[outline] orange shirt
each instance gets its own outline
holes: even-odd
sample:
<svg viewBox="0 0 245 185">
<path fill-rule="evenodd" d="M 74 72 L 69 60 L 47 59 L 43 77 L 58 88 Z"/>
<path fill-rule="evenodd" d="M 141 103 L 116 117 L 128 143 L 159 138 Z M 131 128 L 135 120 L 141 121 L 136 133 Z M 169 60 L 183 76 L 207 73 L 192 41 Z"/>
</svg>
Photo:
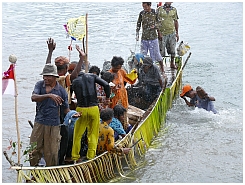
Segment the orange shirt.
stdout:
<svg viewBox="0 0 245 185">
<path fill-rule="evenodd" d="M 127 91 L 124 85 L 124 81 L 125 82 L 132 84 L 135 83 L 136 80 L 133 81 L 129 79 L 126 75 L 127 75 L 126 71 L 124 69 L 120 69 L 117 73 L 114 73 L 114 80 L 112 81 L 115 85 L 115 87 L 113 91 L 115 94 L 115 95 L 111 100 L 110 108 L 114 108 L 114 106 L 120 103 L 123 107 L 127 109 L 128 107 L 128 98 Z M 109 71 L 109 72 L 113 73 L 111 68 Z"/>
</svg>

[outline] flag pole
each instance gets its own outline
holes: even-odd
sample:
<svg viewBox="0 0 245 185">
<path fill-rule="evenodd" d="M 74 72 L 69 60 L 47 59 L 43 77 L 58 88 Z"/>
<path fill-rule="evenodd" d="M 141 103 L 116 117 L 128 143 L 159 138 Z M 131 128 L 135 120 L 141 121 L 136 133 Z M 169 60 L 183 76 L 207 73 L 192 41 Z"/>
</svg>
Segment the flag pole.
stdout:
<svg viewBox="0 0 245 185">
<path fill-rule="evenodd" d="M 88 13 L 86 13 L 86 19 L 85 17 L 86 25 L 86 62 L 85 65 L 86 63 L 85 70 L 86 74 L 88 71 L 88 27 L 87 23 Z"/>
<path fill-rule="evenodd" d="M 9 62 L 11 62 L 13 66 L 14 78 L 15 95 L 15 115 L 16 125 L 17 137 L 18 143 L 17 141 L 18 147 L 18 165 L 20 165 L 20 145 L 21 147 L 20 142 L 20 135 L 18 121 L 18 117 L 17 102 L 17 97 L 18 93 L 17 88 L 16 77 L 15 70 L 15 66 L 17 59 L 15 55 L 10 55 L 9 58 Z"/>
</svg>

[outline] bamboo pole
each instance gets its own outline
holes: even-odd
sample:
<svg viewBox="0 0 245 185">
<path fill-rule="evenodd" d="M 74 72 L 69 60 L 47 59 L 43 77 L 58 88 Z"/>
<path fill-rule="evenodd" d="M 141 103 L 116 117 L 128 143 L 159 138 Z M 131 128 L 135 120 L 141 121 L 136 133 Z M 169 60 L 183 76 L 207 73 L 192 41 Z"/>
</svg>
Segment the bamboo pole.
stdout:
<svg viewBox="0 0 245 185">
<path fill-rule="evenodd" d="M 87 74 L 88 70 L 88 27 L 87 23 L 88 17 L 88 13 L 86 13 L 86 19 L 85 17 L 86 25 L 86 58 L 85 65 L 86 63 L 85 67 L 85 71 Z"/>
<path fill-rule="evenodd" d="M 15 95 L 15 113 L 16 127 L 17 135 L 18 143 L 17 141 L 18 145 L 18 165 L 20 165 L 20 135 L 18 121 L 18 114 L 17 101 L 17 97 L 18 93 L 17 88 L 16 78 L 15 69 L 15 63 L 12 65 L 14 65 L 13 67 L 14 75 L 14 79 Z"/>
</svg>

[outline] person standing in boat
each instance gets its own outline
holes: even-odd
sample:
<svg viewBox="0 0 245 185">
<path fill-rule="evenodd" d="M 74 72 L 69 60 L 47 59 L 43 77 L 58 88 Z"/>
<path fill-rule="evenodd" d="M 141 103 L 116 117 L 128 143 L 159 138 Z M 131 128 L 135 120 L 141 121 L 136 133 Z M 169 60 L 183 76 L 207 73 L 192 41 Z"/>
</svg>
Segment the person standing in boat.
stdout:
<svg viewBox="0 0 245 185">
<path fill-rule="evenodd" d="M 81 71 L 76 79 L 73 80 L 72 84 L 77 100 L 77 106 L 76 111 L 81 113 L 81 117 L 77 120 L 75 124 L 74 131 L 72 151 L 72 160 L 76 163 L 80 162 L 80 154 L 79 154 L 81 146 L 81 139 L 87 127 L 88 150 L 86 155 L 87 159 L 91 159 L 95 158 L 97 146 L 99 134 L 100 114 L 98 105 L 98 101 L 96 87 L 96 83 L 104 87 L 106 98 L 105 104 L 110 104 L 110 87 L 108 83 L 102 79 L 97 75 L 90 73 L 85 73 Z"/>
<path fill-rule="evenodd" d="M 68 95 L 68 99 L 69 107 L 72 108 L 75 106 L 71 100 L 71 94 L 70 89 L 73 79 L 75 79 L 80 71 L 85 59 L 85 53 L 81 50 L 80 49 L 78 45 L 76 45 L 76 48 L 79 53 L 79 57 L 80 59 L 79 61 L 76 65 L 74 69 L 71 73 L 71 75 L 68 71 L 69 65 L 69 60 L 67 57 L 63 56 L 56 57 L 54 62 L 57 67 L 57 71 L 59 76 L 57 80 L 61 86 L 65 89 Z M 68 129 L 63 123 L 66 115 L 63 109 L 61 108 L 60 112 L 61 126 L 61 136 L 62 136 L 60 145 L 59 158 L 59 164 L 64 164 L 64 160 L 67 148 L 68 138 Z M 56 44 L 52 38 L 49 38 L 47 42 L 49 52 L 46 60 L 46 64 L 51 64 L 51 60 L 52 54 L 56 47 Z"/>
<path fill-rule="evenodd" d="M 128 152 L 132 149 L 130 148 L 120 148 L 115 146 L 114 131 L 109 125 L 109 124 L 112 120 L 114 114 L 113 109 L 109 108 L 107 108 L 100 111 L 100 117 L 102 121 L 100 124 L 99 131 L 99 136 L 97 148 L 97 155 L 99 155 L 107 151 L 116 153 L 121 154 L 128 154 Z"/>
<path fill-rule="evenodd" d="M 36 102 L 36 112 L 34 126 L 30 138 L 30 144 L 36 143 L 36 148 L 30 155 L 30 166 L 37 166 L 42 156 L 43 156 L 47 166 L 53 166 L 58 165 L 58 153 L 60 146 L 60 141 L 61 137 L 60 132 L 60 119 L 59 115 L 62 108 L 65 114 L 70 111 L 68 103 L 68 96 L 65 90 L 56 80 L 59 76 L 57 72 L 57 66 L 50 64 L 46 64 L 41 75 L 43 75 L 43 80 L 36 83 L 31 97 L 32 102 Z"/>
<path fill-rule="evenodd" d="M 157 65 L 153 63 L 152 58 L 150 57 L 144 57 L 143 62 L 142 70 L 141 75 L 142 75 L 141 77 L 144 90 L 143 95 L 144 100 L 151 104 L 160 93 L 162 90 L 166 85 L 166 80 L 164 84 L 164 82 L 159 69 Z"/>
<path fill-rule="evenodd" d="M 171 2 L 165 2 L 164 6 L 159 6 L 157 9 L 158 22 L 159 28 L 159 34 L 158 36 L 159 46 L 162 57 L 166 57 L 165 50 L 166 47 L 168 54 L 172 55 L 171 56 L 170 67 L 177 70 L 177 66 L 175 64 L 175 56 L 176 44 L 179 40 L 178 29 L 179 28 L 178 19 L 177 9 L 176 8 L 171 6 Z"/>
<path fill-rule="evenodd" d="M 193 88 L 189 85 L 185 85 L 182 90 L 182 92 L 180 95 L 180 97 L 184 99 L 184 100 L 188 106 L 196 106 L 194 107 L 202 108 L 208 111 L 212 111 L 215 115 L 217 112 L 214 107 L 213 102 L 216 99 L 213 97 L 208 95 L 204 90 L 204 89 L 199 86 L 196 89 L 196 91 L 192 89 Z M 186 97 L 190 98 L 190 101 L 187 100 Z"/>
<path fill-rule="evenodd" d="M 137 23 L 136 34 L 136 39 L 138 42 L 139 38 L 139 32 L 142 24 L 141 48 L 141 53 L 146 56 L 149 50 L 150 56 L 153 60 L 154 61 L 158 61 L 160 65 L 161 72 L 164 73 L 164 69 L 162 56 L 161 56 L 159 47 L 158 38 L 159 30 L 157 26 L 157 22 L 158 20 L 157 15 L 155 10 L 151 8 L 151 2 L 143 2 L 142 5 L 144 10 L 142 10 L 139 14 Z"/>
<path fill-rule="evenodd" d="M 125 108 L 128 109 L 128 96 L 127 91 L 125 87 L 125 82 L 130 84 L 134 84 L 135 83 L 137 79 L 131 80 L 131 79 L 127 77 L 127 73 L 122 67 L 124 63 L 124 61 L 122 57 L 114 56 L 111 61 L 111 69 L 108 71 L 114 75 L 114 78 L 112 82 L 116 85 L 115 86 L 113 89 L 113 92 L 115 95 L 111 100 L 110 108 L 114 108 L 115 105 L 120 104 Z"/>
</svg>

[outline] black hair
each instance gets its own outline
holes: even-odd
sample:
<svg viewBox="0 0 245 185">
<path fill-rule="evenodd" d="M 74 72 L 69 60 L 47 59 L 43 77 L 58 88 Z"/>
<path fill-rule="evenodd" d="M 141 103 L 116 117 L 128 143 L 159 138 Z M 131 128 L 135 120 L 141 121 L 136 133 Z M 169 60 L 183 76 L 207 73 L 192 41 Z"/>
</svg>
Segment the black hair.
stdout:
<svg viewBox="0 0 245 185">
<path fill-rule="evenodd" d="M 114 77 L 114 74 L 113 74 L 109 72 L 102 72 L 104 73 L 100 73 L 102 74 L 101 78 L 109 83 L 113 81 Z"/>
<path fill-rule="evenodd" d="M 120 65 L 123 65 L 124 63 L 124 59 L 121 57 L 113 56 L 112 60 L 111 61 L 111 65 L 112 67 L 116 67 Z"/>
<path fill-rule="evenodd" d="M 113 109 L 109 108 L 107 108 L 100 111 L 100 117 L 102 120 L 103 121 L 107 121 L 113 118 L 114 114 Z"/>
<path fill-rule="evenodd" d="M 114 113 L 114 117 L 115 117 L 119 118 L 122 114 L 123 116 L 125 111 L 126 113 L 126 110 L 122 105 L 118 104 L 113 108 Z"/>
<path fill-rule="evenodd" d="M 146 5 L 151 6 L 151 2 L 142 2 L 142 4 L 148 4 Z"/>
<path fill-rule="evenodd" d="M 89 73 L 93 73 L 96 72 L 96 73 L 99 77 L 100 72 L 100 68 L 97 66 L 91 66 L 90 70 L 89 68 Z"/>
</svg>

